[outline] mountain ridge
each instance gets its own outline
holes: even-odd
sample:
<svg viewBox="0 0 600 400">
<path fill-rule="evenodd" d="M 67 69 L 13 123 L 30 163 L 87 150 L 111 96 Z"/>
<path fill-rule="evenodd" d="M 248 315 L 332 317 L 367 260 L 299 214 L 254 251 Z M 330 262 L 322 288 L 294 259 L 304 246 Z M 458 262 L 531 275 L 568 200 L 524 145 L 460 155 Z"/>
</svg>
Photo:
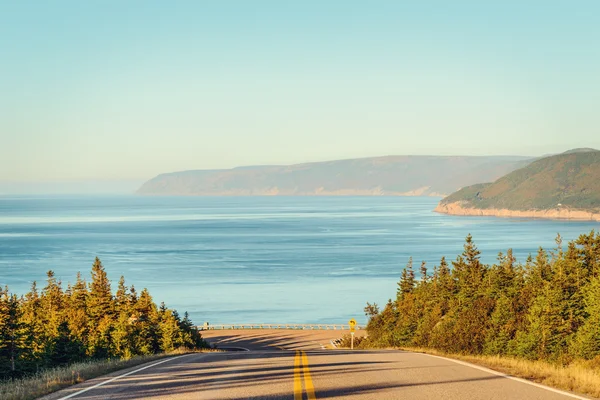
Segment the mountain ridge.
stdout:
<svg viewBox="0 0 600 400">
<path fill-rule="evenodd" d="M 232 195 L 252 196 L 257 195 L 351 195 L 442 196 L 463 187 L 484 180 L 493 180 L 530 162 L 533 158 L 524 156 L 431 156 L 391 155 L 393 156 L 371 157 L 284 165 L 262 166 L 245 166 L 227 169 L 177 171 L 158 175 L 146 182 L 138 189 L 137 194 L 146 195 Z"/>
</svg>

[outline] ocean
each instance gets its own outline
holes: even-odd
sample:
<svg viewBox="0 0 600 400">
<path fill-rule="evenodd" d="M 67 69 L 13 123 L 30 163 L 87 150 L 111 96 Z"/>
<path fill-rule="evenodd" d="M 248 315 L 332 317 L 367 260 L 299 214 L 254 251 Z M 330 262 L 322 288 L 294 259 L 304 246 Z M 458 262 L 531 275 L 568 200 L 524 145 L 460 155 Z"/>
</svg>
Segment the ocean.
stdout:
<svg viewBox="0 0 600 400">
<path fill-rule="evenodd" d="M 600 227 L 599 222 L 590 222 L 450 216 L 432 212 L 439 199 L 424 197 L 144 197 L 126 196 L 0 196 L 0 286 L 8 285 L 12 293 L 25 294 L 35 280 L 40 288 L 45 285 L 46 271 L 52 269 L 64 284 L 74 281 L 78 270 L 89 280 L 91 265 L 97 255 L 102 261 L 115 288 L 121 275 L 138 290 L 147 287 L 155 301 L 189 314 L 195 323 L 345 323 L 350 317 L 365 323 L 363 309 L 367 301 L 382 304 L 395 296 L 397 280 L 411 255 L 417 272 L 422 261 L 426 261 L 430 272 L 443 255 L 452 261 L 461 251 L 466 235 L 471 233 L 482 254 L 483 262 L 495 262 L 498 252 L 512 248 L 520 262 L 540 247 L 555 248 L 555 234 L 560 233 L 566 241 Z"/>
</svg>

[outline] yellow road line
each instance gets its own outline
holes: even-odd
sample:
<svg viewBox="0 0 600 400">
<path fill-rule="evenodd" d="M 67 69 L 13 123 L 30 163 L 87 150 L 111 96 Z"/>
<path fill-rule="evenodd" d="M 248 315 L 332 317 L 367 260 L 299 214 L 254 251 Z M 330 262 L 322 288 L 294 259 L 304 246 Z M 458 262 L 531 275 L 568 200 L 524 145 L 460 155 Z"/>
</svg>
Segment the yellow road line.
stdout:
<svg viewBox="0 0 600 400">
<path fill-rule="evenodd" d="M 303 400 L 302 392 L 301 377 L 300 378 L 301 372 L 301 353 L 297 349 L 294 361 L 294 387 L 293 385 L 294 400 Z"/>
<path fill-rule="evenodd" d="M 315 392 L 308 364 L 308 358 L 305 352 L 302 350 L 302 359 L 304 376 L 304 380 L 306 392 L 309 400 L 316 400 Z"/>
</svg>

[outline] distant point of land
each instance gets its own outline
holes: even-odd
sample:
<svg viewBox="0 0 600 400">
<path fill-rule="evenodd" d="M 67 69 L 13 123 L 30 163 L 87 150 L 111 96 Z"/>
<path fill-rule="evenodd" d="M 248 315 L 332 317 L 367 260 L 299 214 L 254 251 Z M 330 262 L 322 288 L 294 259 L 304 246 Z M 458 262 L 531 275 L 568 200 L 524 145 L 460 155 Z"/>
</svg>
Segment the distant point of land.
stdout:
<svg viewBox="0 0 600 400">
<path fill-rule="evenodd" d="M 519 156 L 386 156 L 380 157 L 354 159 L 309 163 L 284 166 L 259 166 L 241 167 L 223 170 L 196 170 L 161 174 L 143 184 L 136 193 L 143 195 L 252 196 L 276 195 L 329 195 L 358 195 L 371 196 L 378 195 L 401 196 L 437 196 L 442 197 L 463 187 L 480 182 L 492 181 L 531 162 L 534 158 Z"/>
<path fill-rule="evenodd" d="M 436 209 L 438 212 L 457 215 L 477 215 L 576 219 L 600 221 L 600 151 L 587 148 L 579 148 L 555 155 L 539 159 L 490 183 L 481 183 L 465 187 L 442 200 Z"/>
</svg>

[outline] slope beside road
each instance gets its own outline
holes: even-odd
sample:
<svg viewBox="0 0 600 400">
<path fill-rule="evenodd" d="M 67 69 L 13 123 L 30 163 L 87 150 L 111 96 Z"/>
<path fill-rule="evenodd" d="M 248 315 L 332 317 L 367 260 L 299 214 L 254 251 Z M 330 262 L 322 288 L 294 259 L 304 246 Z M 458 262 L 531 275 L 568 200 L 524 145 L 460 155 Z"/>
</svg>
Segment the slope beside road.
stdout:
<svg viewBox="0 0 600 400">
<path fill-rule="evenodd" d="M 181 356 L 89 381 L 46 397 L 45 400 L 72 399 L 98 400 L 103 399 L 154 399 L 158 400 L 211 399 L 248 400 L 271 399 L 310 400 L 330 398 L 363 400 L 368 399 L 384 400 L 389 399 L 535 399 L 562 400 L 583 397 L 510 378 L 498 373 L 464 363 L 425 354 L 389 350 L 371 351 L 321 350 L 322 342 L 337 333 L 325 331 L 283 331 L 279 333 L 254 331 L 246 335 L 239 331 L 206 331 L 206 339 L 219 342 L 224 346 L 241 350 L 219 353 L 200 353 Z"/>
</svg>

